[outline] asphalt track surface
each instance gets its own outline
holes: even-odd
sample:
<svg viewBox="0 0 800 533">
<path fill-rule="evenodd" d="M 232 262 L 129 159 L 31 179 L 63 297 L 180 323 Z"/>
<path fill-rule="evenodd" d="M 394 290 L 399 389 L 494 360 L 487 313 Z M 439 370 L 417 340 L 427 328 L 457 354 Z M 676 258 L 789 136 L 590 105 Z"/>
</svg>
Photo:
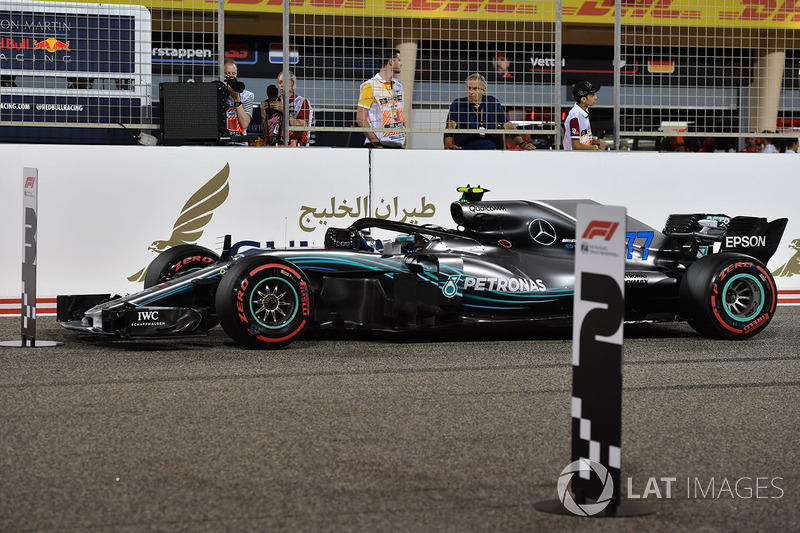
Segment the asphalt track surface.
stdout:
<svg viewBox="0 0 800 533">
<path fill-rule="evenodd" d="M 767 331 L 747 343 L 699 339 L 686 324 L 626 327 L 623 406 L 622 484 L 630 477 L 631 495 L 645 495 L 655 514 L 633 518 L 583 518 L 542 513 L 533 505 L 556 498 L 557 477 L 570 460 L 571 339 L 566 331 L 497 332 L 425 337 L 363 336 L 301 341 L 280 352 L 259 352 L 236 347 L 217 327 L 209 337 L 191 340 L 113 343 L 64 331 L 50 318 L 39 318 L 38 339 L 66 342 L 57 348 L 0 348 L 0 531 L 645 531 L 799 531 L 800 522 L 800 307 L 781 307 Z M 19 340 L 19 319 L 0 319 L 0 340 Z"/>
</svg>

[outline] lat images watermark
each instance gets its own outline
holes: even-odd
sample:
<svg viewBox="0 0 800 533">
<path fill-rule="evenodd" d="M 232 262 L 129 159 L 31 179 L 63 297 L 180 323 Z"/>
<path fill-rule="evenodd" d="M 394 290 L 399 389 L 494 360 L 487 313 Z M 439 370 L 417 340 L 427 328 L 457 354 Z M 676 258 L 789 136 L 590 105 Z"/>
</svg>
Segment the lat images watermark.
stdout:
<svg viewBox="0 0 800 533">
<path fill-rule="evenodd" d="M 755 476 L 743 476 L 737 478 L 719 477 L 689 477 L 685 478 L 669 477 L 649 477 L 645 485 L 635 483 L 631 477 L 627 477 L 627 499 L 664 499 L 681 498 L 685 495 L 686 499 L 780 499 L 786 494 L 782 486 L 783 477 Z"/>
<path fill-rule="evenodd" d="M 614 483 L 605 466 L 597 462 L 587 459 L 582 458 L 571 463 L 561 471 L 557 485 L 559 499 L 567 510 L 579 516 L 592 516 L 601 512 L 609 505 L 612 496 L 614 492 Z M 603 488 L 601 494 L 596 503 L 592 504 L 584 503 L 577 503 L 568 490 L 571 481 L 573 476 L 577 472 L 592 472 L 599 477 L 603 484 Z"/>
<path fill-rule="evenodd" d="M 708 477 L 691 477 L 681 478 L 673 477 L 649 477 L 646 482 L 635 482 L 631 476 L 621 483 L 627 488 L 625 496 L 630 500 L 645 499 L 673 499 L 677 498 L 696 499 L 780 499 L 784 497 L 785 491 L 783 486 L 784 478 L 776 476 Z M 562 470 L 557 485 L 559 499 L 567 510 L 578 516 L 593 516 L 604 511 L 611 501 L 614 490 L 614 483 L 605 466 L 592 460 L 582 458 L 570 464 Z M 602 492 L 596 503 L 577 503 L 569 490 L 573 476 L 577 473 L 596 475 L 603 484 Z"/>
</svg>

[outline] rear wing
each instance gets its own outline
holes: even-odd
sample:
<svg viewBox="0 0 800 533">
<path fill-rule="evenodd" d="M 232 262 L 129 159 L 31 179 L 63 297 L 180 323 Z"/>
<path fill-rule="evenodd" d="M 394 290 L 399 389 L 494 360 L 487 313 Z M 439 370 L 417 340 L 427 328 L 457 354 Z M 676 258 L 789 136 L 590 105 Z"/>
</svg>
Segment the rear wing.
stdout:
<svg viewBox="0 0 800 533">
<path fill-rule="evenodd" d="M 778 247 L 788 221 L 787 217 L 768 222 L 766 218 L 743 216 L 731 217 L 721 214 L 672 214 L 667 220 L 663 233 L 675 239 L 687 253 L 696 254 L 701 247 L 707 247 L 720 242 L 720 252 L 734 252 L 753 256 L 765 264 L 774 254 Z"/>
</svg>

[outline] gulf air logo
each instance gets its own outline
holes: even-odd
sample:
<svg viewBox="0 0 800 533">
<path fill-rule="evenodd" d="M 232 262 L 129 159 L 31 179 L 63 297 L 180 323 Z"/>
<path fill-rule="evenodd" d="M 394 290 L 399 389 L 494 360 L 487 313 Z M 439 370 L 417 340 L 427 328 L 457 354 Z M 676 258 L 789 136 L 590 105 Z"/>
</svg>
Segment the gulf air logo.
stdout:
<svg viewBox="0 0 800 533">
<path fill-rule="evenodd" d="M 38 49 L 45 50 L 49 52 L 55 52 L 59 50 L 70 51 L 70 40 L 65 43 L 57 39 L 53 38 L 48 38 L 42 41 L 34 41 L 34 45 L 33 49 Z"/>
<path fill-rule="evenodd" d="M 773 271 L 773 275 L 777 277 L 791 277 L 796 275 L 800 276 L 800 238 L 793 240 L 788 247 L 795 250 L 794 255 L 785 263 L 775 271 Z"/>
<path fill-rule="evenodd" d="M 174 224 L 169 238 L 156 240 L 147 248 L 153 252 L 160 253 L 171 247 L 187 244 L 196 244 L 203 234 L 205 227 L 211 220 L 215 209 L 221 206 L 228 196 L 229 192 L 228 178 L 230 171 L 230 165 L 226 163 L 223 169 L 197 190 L 185 204 Z M 130 282 L 140 282 L 144 280 L 148 266 L 144 266 L 139 272 L 127 277 Z"/>
<path fill-rule="evenodd" d="M 605 221 L 593 220 L 588 225 L 582 237 L 584 239 L 592 239 L 596 237 L 605 237 L 605 241 L 610 241 L 620 223 Z"/>
</svg>

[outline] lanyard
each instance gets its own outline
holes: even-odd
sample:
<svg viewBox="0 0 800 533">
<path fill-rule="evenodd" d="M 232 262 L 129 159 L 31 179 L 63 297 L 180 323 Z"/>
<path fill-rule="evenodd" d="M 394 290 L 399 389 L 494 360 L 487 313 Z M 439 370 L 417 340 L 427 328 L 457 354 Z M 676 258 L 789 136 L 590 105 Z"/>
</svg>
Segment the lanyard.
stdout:
<svg viewBox="0 0 800 533">
<path fill-rule="evenodd" d="M 478 107 L 472 106 L 472 109 L 476 117 L 476 119 L 478 123 L 478 128 L 483 128 L 484 120 L 484 114 L 485 110 L 480 108 L 480 103 Z"/>
</svg>

